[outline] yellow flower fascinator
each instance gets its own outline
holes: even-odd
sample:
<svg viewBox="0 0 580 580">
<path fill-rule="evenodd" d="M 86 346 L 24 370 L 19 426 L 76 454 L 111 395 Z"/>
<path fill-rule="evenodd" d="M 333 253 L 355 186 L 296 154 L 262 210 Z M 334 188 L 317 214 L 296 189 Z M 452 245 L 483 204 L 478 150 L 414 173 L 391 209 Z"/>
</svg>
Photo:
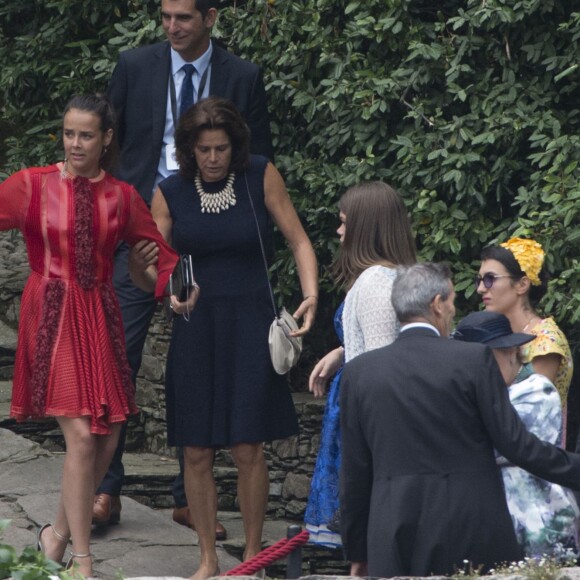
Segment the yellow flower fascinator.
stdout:
<svg viewBox="0 0 580 580">
<path fill-rule="evenodd" d="M 499 245 L 509 250 L 513 254 L 521 269 L 528 278 L 532 285 L 540 285 L 541 281 L 539 275 L 543 265 L 545 253 L 541 245 L 534 240 L 518 238 L 513 238 Z"/>
</svg>

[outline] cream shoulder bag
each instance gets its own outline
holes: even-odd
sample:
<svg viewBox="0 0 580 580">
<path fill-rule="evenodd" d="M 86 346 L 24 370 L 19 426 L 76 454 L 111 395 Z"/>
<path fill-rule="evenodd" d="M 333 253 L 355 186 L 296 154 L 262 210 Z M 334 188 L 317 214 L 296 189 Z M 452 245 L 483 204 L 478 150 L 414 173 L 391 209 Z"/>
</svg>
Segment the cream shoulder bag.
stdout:
<svg viewBox="0 0 580 580">
<path fill-rule="evenodd" d="M 245 173 L 246 189 L 256 224 L 260 246 L 264 264 L 274 315 L 274 319 L 270 327 L 269 334 L 269 347 L 272 364 L 276 372 L 281 375 L 286 374 L 291 368 L 297 364 L 302 350 L 302 338 L 291 336 L 290 332 L 298 329 L 297 322 L 289 312 L 283 307 L 278 311 L 269 277 L 268 266 L 264 246 L 252 197 L 249 190 L 249 186 L 246 171 Z"/>
</svg>

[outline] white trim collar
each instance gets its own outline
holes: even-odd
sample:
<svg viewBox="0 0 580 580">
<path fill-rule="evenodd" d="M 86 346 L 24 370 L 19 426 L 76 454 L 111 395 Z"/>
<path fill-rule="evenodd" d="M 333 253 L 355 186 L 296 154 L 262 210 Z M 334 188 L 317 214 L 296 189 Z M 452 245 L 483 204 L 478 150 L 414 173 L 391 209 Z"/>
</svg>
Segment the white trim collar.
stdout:
<svg viewBox="0 0 580 580">
<path fill-rule="evenodd" d="M 433 330 L 438 336 L 442 336 L 436 327 L 429 323 L 425 322 L 413 322 L 405 324 L 401 327 L 400 333 L 413 328 L 425 328 Z"/>
</svg>

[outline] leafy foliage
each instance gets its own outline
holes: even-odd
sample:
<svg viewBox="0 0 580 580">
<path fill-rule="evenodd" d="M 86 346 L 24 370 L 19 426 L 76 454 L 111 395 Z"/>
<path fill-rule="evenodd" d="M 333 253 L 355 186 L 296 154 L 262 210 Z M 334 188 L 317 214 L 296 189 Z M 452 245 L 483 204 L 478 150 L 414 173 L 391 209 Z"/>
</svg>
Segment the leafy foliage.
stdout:
<svg viewBox="0 0 580 580">
<path fill-rule="evenodd" d="M 57 578 L 61 580 L 79 580 L 83 577 L 74 572 L 63 571 L 62 567 L 55 562 L 47 558 L 43 554 L 32 547 L 25 548 L 19 556 L 11 545 L 0 543 L 0 579 L 10 578 L 14 580 L 48 580 L 51 578 Z M 10 524 L 10 520 L 0 520 L 0 533 L 4 531 Z"/>
<path fill-rule="evenodd" d="M 270 101 L 277 160 L 323 266 L 330 264 L 336 248 L 336 202 L 347 186 L 366 179 L 383 179 L 394 185 L 404 196 L 413 220 L 420 253 L 423 259 L 449 261 L 455 273 L 463 311 L 478 307 L 472 281 L 482 247 L 515 235 L 532 236 L 544 245 L 554 277 L 543 307 L 557 318 L 576 349 L 579 341 L 580 299 L 579 239 L 580 153 L 580 15 L 567 0 L 476 0 L 428 2 L 423 0 L 235 0 L 222 10 L 215 34 L 235 52 L 263 66 Z M 161 38 L 157 0 L 136 0 L 93 3 L 86 0 L 6 0 L 0 8 L 0 82 L 3 117 L 12 123 L 12 135 L 6 139 L 6 174 L 22 166 L 54 161 L 60 109 L 71 93 L 104 89 L 119 50 Z M 316 356 L 330 343 L 330 313 L 341 296 L 324 269 L 321 314 L 312 342 Z M 280 242 L 274 266 L 285 303 L 297 302 L 299 292 L 290 252 Z"/>
</svg>

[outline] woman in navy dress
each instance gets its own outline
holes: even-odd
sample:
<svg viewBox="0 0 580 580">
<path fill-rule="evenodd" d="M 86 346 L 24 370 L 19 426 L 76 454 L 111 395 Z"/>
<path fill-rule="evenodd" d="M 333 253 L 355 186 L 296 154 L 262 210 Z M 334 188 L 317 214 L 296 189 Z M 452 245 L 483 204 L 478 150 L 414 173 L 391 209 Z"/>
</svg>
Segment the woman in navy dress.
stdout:
<svg viewBox="0 0 580 580">
<path fill-rule="evenodd" d="M 314 322 L 318 296 L 317 263 L 312 247 L 296 213 L 279 172 L 266 158 L 249 154 L 249 130 L 233 105 L 225 99 L 210 97 L 199 102 L 181 117 L 175 136 L 179 173 L 162 181 L 152 200 L 152 213 L 162 234 L 180 254 L 191 254 L 196 281 L 199 286 L 186 301 L 170 300 L 175 316 L 166 369 L 166 402 L 169 445 L 184 447 L 186 497 L 201 546 L 201 565 L 193 577 L 198 580 L 215 575 L 218 569 L 215 539 L 217 495 L 213 472 L 215 448 L 229 447 L 238 470 L 238 498 L 246 536 L 245 561 L 259 552 L 269 487 L 267 467 L 263 453 L 263 442 L 285 438 L 297 433 L 297 419 L 285 377 L 276 374 L 271 363 L 268 344 L 268 331 L 274 317 L 257 223 L 268 254 L 274 223 L 288 241 L 294 256 L 304 298 L 293 316 L 303 322 L 295 336 L 303 336 Z"/>
</svg>

